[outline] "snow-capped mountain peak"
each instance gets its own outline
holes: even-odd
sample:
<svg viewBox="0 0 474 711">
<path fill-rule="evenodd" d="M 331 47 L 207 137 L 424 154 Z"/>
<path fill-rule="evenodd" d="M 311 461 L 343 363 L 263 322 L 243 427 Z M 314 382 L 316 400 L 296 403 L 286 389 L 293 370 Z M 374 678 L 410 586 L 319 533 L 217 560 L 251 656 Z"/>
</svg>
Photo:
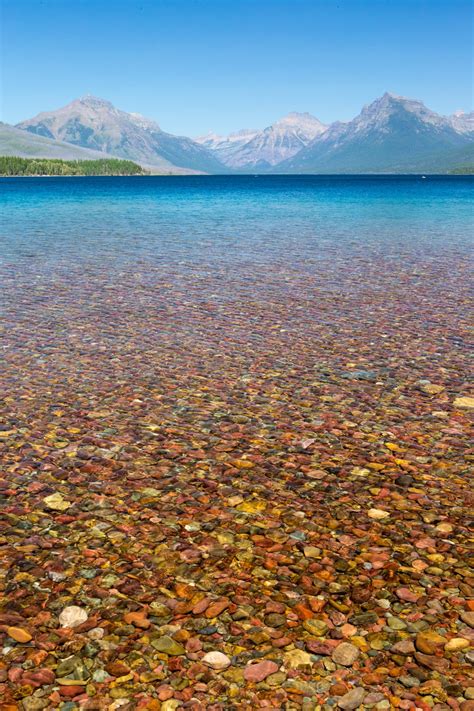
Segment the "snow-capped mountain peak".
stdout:
<svg viewBox="0 0 474 711">
<path fill-rule="evenodd" d="M 201 144 L 213 150 L 221 161 L 230 167 L 240 170 L 247 170 L 263 169 L 273 166 L 294 155 L 316 137 L 325 131 L 327 127 L 316 118 L 308 113 L 291 112 L 263 130 L 251 129 L 246 129 L 230 134 L 224 137 L 213 133 L 195 139 Z"/>
<path fill-rule="evenodd" d="M 455 130 L 463 134 L 474 134 L 474 111 L 472 112 L 456 111 L 453 115 L 449 117 L 451 124 Z"/>
<path fill-rule="evenodd" d="M 327 127 L 318 119 L 307 112 L 303 113 L 297 112 L 291 112 L 275 122 L 270 128 L 286 128 L 290 130 L 298 130 L 309 136 L 315 136 L 323 132 Z"/>
<path fill-rule="evenodd" d="M 387 92 L 365 106 L 355 118 L 346 123 L 336 122 L 293 157 L 283 163 L 278 169 L 284 172 L 390 172 L 412 171 L 433 161 L 433 166 L 438 161 L 444 161 L 443 156 L 467 148 L 467 127 L 463 132 L 454 126 L 455 122 L 461 122 L 465 128 L 470 122 L 466 117 L 449 117 L 442 116 L 429 109 L 420 101 Z"/>
</svg>

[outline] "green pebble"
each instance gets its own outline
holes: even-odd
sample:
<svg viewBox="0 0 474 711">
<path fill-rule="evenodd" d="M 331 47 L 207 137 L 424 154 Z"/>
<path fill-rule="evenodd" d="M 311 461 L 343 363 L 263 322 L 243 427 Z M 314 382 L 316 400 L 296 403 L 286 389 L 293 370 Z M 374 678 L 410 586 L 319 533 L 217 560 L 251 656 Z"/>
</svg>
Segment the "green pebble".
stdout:
<svg viewBox="0 0 474 711">
<path fill-rule="evenodd" d="M 164 636 L 152 641 L 151 645 L 158 651 L 166 654 L 172 656 L 185 655 L 185 648 L 180 644 L 167 635 Z"/>
</svg>

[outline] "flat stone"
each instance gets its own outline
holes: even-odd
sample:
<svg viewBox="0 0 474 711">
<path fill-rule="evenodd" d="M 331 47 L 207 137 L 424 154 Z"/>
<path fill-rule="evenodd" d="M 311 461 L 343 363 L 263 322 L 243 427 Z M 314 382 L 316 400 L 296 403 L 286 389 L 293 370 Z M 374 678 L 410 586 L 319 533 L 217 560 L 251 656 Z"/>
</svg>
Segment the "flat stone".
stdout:
<svg viewBox="0 0 474 711">
<path fill-rule="evenodd" d="M 434 631 L 432 630 L 425 630 L 418 633 L 415 640 L 415 647 L 421 652 L 428 655 L 435 654 L 436 650 L 443 647 L 446 643 L 446 639 Z"/>
<path fill-rule="evenodd" d="M 223 599 L 212 603 L 207 607 L 204 613 L 207 618 L 211 619 L 219 616 L 229 605 L 229 600 Z"/>
<path fill-rule="evenodd" d="M 319 558 L 321 555 L 321 549 L 317 547 L 313 546 L 305 546 L 303 550 L 304 554 L 306 558 Z"/>
<path fill-rule="evenodd" d="M 246 681 L 257 683 L 263 681 L 267 677 L 275 673 L 279 670 L 279 666 L 274 662 L 270 660 L 265 660 L 254 664 L 249 664 L 244 671 L 244 677 Z"/>
<path fill-rule="evenodd" d="M 333 661 L 337 664 L 345 666 L 351 666 L 358 658 L 360 654 L 359 648 L 354 645 L 347 642 L 343 642 L 336 647 L 331 656 Z"/>
<path fill-rule="evenodd" d="M 409 475 L 401 475 L 395 480 L 395 484 L 398 486 L 403 487 L 408 487 L 412 485 L 414 481 L 413 477 Z"/>
<path fill-rule="evenodd" d="M 338 707 L 343 709 L 346 711 L 350 711 L 358 708 L 363 702 L 366 696 L 366 691 L 360 687 L 352 689 L 337 700 Z"/>
<path fill-rule="evenodd" d="M 150 620 L 147 619 L 145 612 L 141 611 L 139 612 L 131 612 L 124 615 L 124 620 L 127 624 L 131 624 L 139 628 L 143 629 L 147 629 L 151 624 Z"/>
<path fill-rule="evenodd" d="M 237 467 L 239 469 L 250 469 L 254 467 L 255 467 L 255 463 L 251 461 L 244 459 L 237 459 L 232 462 L 233 466 Z"/>
<path fill-rule="evenodd" d="M 422 665 L 434 671 L 444 674 L 448 671 L 449 667 L 449 661 L 446 659 L 432 655 L 428 655 L 420 652 L 416 652 L 415 655 L 416 660 Z"/>
<path fill-rule="evenodd" d="M 161 708 L 160 706 L 161 711 L 174 711 L 179 707 L 182 705 L 180 701 L 176 699 L 168 699 L 161 703 Z"/>
<path fill-rule="evenodd" d="M 334 649 L 334 645 L 329 643 L 329 642 L 312 639 L 307 639 L 309 640 L 305 640 L 305 644 L 308 650 L 314 654 L 322 656 L 330 656 Z"/>
<path fill-rule="evenodd" d="M 474 628 L 474 611 L 464 611 L 459 614 L 461 615 L 460 616 L 461 620 L 469 626 Z"/>
<path fill-rule="evenodd" d="M 324 621 L 313 618 L 303 621 L 303 627 L 312 635 L 318 637 L 322 637 L 327 633 L 328 629 L 328 625 Z"/>
<path fill-rule="evenodd" d="M 401 630 L 406 629 L 407 625 L 405 621 L 400 619 L 400 618 L 393 616 L 392 616 L 387 619 L 387 624 L 391 629 L 396 630 Z"/>
<path fill-rule="evenodd" d="M 9 637 L 20 643 L 27 643 L 32 640 L 32 635 L 27 631 L 22 628 L 11 626 L 7 628 L 7 633 Z"/>
<path fill-rule="evenodd" d="M 286 618 L 284 615 L 277 613 L 271 613 L 265 616 L 265 623 L 270 627 L 277 628 L 286 624 Z"/>
<path fill-rule="evenodd" d="M 284 662 L 285 666 L 291 669 L 294 669 L 312 664 L 311 655 L 303 650 L 295 649 L 288 652 L 284 655 Z"/>
<path fill-rule="evenodd" d="M 444 391 L 445 387 L 441 385 L 431 383 L 427 383 L 422 385 L 421 388 L 422 391 L 429 395 L 435 395 L 440 393 Z"/>
<path fill-rule="evenodd" d="M 21 700 L 22 706 L 22 711 L 41 711 L 49 706 L 49 701 L 46 699 L 33 696 L 25 697 Z"/>
<path fill-rule="evenodd" d="M 152 641 L 151 643 L 154 648 L 158 651 L 171 656 L 177 656 L 185 654 L 185 648 L 181 644 L 177 642 L 168 635 L 164 635 L 158 639 Z"/>
<path fill-rule="evenodd" d="M 415 653 L 415 647 L 411 639 L 406 639 L 400 641 L 396 643 L 391 647 L 391 651 L 398 654 L 409 655 Z"/>
<path fill-rule="evenodd" d="M 68 509 L 71 505 L 69 501 L 64 500 L 63 496 L 58 492 L 45 497 L 43 501 L 47 507 L 53 510 L 64 511 Z"/>
<path fill-rule="evenodd" d="M 57 666 L 55 671 L 58 683 L 65 685 L 72 685 L 85 682 L 89 679 L 90 674 L 82 659 L 78 655 L 74 655 L 61 661 Z"/>
<path fill-rule="evenodd" d="M 405 587 L 401 587 L 396 590 L 396 594 L 398 598 L 404 601 L 411 602 L 417 602 L 420 597 L 420 595 L 416 593 Z"/>
<path fill-rule="evenodd" d="M 124 676 L 130 673 L 130 669 L 127 664 L 119 660 L 115 660 L 108 663 L 105 668 L 108 674 L 115 677 L 119 677 Z"/>
<path fill-rule="evenodd" d="M 453 403 L 454 407 L 465 408 L 474 408 L 474 397 L 462 396 L 464 397 L 459 397 L 455 399 Z"/>
<path fill-rule="evenodd" d="M 364 703 L 366 706 L 370 704 L 370 705 L 378 703 L 385 700 L 384 694 L 380 692 L 369 692 L 365 698 Z"/>
<path fill-rule="evenodd" d="M 279 671 L 270 675 L 266 678 L 265 683 L 266 684 L 280 688 L 283 683 L 287 678 L 286 673 Z"/>
<path fill-rule="evenodd" d="M 297 679 L 289 679 L 283 683 L 283 688 L 288 692 L 304 696 L 315 696 L 318 692 L 316 686 L 310 683 Z"/>
<path fill-rule="evenodd" d="M 74 605 L 67 607 L 63 609 L 59 616 L 59 620 L 61 627 L 66 628 L 74 628 L 84 623 L 88 618 L 88 614 L 84 609 Z"/>
<path fill-rule="evenodd" d="M 31 685 L 34 687 L 38 687 L 54 683 L 55 679 L 55 674 L 51 669 L 45 668 L 35 668 L 37 669 L 25 671 L 22 675 L 22 684 L 27 685 Z"/>
<path fill-rule="evenodd" d="M 362 612 L 349 618 L 349 622 L 357 627 L 362 628 L 369 626 L 376 623 L 378 619 L 378 615 L 373 612 Z"/>
</svg>

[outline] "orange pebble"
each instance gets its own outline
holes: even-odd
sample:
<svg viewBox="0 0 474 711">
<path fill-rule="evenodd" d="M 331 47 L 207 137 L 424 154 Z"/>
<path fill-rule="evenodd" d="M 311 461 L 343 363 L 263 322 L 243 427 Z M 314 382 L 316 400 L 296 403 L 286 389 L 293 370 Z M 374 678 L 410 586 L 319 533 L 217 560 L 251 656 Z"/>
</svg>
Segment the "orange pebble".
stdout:
<svg viewBox="0 0 474 711">
<path fill-rule="evenodd" d="M 7 633 L 11 638 L 20 643 L 27 643 L 32 640 L 32 635 L 24 629 L 17 627 L 11 626 L 7 628 Z"/>
</svg>

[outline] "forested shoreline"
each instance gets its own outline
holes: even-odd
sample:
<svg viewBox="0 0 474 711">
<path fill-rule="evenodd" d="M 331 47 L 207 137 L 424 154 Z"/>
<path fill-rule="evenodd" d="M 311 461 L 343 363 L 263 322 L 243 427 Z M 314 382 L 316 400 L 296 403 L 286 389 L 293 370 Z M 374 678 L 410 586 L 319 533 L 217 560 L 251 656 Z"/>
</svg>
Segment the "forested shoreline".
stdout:
<svg viewBox="0 0 474 711">
<path fill-rule="evenodd" d="M 93 160 L 71 160 L 36 158 L 25 158 L 13 156 L 0 156 L 0 176 L 97 176 L 102 175 L 106 176 L 117 175 L 143 175 L 148 173 L 141 166 L 131 161 L 113 158 Z"/>
</svg>

